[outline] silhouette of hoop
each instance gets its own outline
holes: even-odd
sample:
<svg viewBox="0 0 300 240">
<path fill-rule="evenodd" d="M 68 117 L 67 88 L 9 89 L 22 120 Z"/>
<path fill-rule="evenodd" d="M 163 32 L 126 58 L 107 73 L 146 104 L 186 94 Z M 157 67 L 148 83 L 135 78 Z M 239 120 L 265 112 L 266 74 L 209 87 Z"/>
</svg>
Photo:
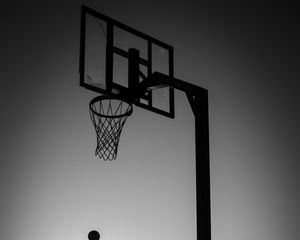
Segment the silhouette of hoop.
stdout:
<svg viewBox="0 0 300 240">
<path fill-rule="evenodd" d="M 125 123 L 128 117 L 132 114 L 133 110 L 132 104 L 124 100 L 118 98 L 114 98 L 105 96 L 99 96 L 93 99 L 92 99 L 89 105 L 90 115 L 93 124 L 97 135 L 97 144 L 95 152 L 95 155 L 97 155 L 105 161 L 109 160 L 111 161 L 116 159 L 117 155 L 119 141 L 122 130 Z"/>
</svg>

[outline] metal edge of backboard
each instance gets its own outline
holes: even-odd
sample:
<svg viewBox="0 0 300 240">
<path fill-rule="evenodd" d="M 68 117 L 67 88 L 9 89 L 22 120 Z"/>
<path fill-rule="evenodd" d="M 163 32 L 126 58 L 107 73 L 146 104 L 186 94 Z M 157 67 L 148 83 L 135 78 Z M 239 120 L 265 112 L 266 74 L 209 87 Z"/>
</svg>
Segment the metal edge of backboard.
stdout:
<svg viewBox="0 0 300 240">
<path fill-rule="evenodd" d="M 85 70 L 85 62 L 84 58 L 85 52 L 85 46 L 86 24 L 86 14 L 89 14 L 112 24 L 141 38 L 147 40 L 153 44 L 155 44 L 169 50 L 169 74 L 171 78 L 174 77 L 174 61 L 173 48 L 172 46 L 141 32 L 126 25 L 109 17 L 90 8 L 82 4 L 81 9 L 80 37 L 79 71 L 80 77 L 80 86 L 90 90 L 98 93 L 107 95 L 111 97 L 115 97 L 120 98 L 120 96 L 112 92 L 107 91 L 92 85 L 86 84 L 84 80 Z M 170 118 L 175 118 L 174 103 L 174 89 L 171 87 L 169 87 L 169 99 L 170 107 L 169 112 L 156 108 L 149 106 L 138 101 L 134 101 L 133 104 L 148 110 Z"/>
</svg>

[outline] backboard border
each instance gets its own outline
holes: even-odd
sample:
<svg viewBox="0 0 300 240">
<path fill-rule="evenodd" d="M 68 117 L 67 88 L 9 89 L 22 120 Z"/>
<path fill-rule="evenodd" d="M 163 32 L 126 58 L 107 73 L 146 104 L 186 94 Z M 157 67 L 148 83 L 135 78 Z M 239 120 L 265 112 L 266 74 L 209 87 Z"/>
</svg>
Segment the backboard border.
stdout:
<svg viewBox="0 0 300 240">
<path fill-rule="evenodd" d="M 80 82 L 80 86 L 92 91 L 105 95 L 112 97 L 122 98 L 126 100 L 131 100 L 125 96 L 121 96 L 111 91 L 99 88 L 95 86 L 85 83 L 85 46 L 86 24 L 86 19 L 87 13 L 95 17 L 107 22 L 107 28 L 112 30 L 112 26 L 115 26 L 130 33 L 147 41 L 148 53 L 151 53 L 151 49 L 153 44 L 161 47 L 169 51 L 168 57 L 169 65 L 169 75 L 172 79 L 174 76 L 174 51 L 172 46 L 157 39 L 151 36 L 141 32 L 120 22 L 109 17 L 86 6 L 82 4 L 81 9 L 80 38 L 80 47 L 79 66 Z M 165 111 L 143 103 L 139 101 L 131 101 L 134 105 L 170 118 L 175 118 L 174 97 L 174 90 L 172 87 L 168 87 L 169 89 L 169 111 Z M 141 65 L 145 61 L 150 62 L 148 69 L 148 77 L 152 72 L 152 53 L 148 57 L 148 61 L 141 58 Z M 108 78 L 112 78 L 112 74 L 107 75 L 107 68 L 106 71 L 106 83 L 108 88 L 113 87 L 108 85 L 109 81 Z M 111 45 L 113 51 L 118 51 L 122 54 L 127 54 L 127 53 Z M 117 85 L 111 79 L 111 83 L 115 86 Z M 113 60 L 114 59 L 109 59 L 111 65 Z"/>
</svg>

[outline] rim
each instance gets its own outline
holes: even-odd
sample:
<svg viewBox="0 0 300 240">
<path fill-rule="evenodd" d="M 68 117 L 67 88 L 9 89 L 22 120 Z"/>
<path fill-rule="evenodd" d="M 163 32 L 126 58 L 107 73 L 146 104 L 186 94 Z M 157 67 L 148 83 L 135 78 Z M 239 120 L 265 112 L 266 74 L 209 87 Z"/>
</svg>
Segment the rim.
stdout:
<svg viewBox="0 0 300 240">
<path fill-rule="evenodd" d="M 89 106 L 89 107 L 93 114 L 94 114 L 101 117 L 110 118 L 120 118 L 126 116 L 130 116 L 132 114 L 133 110 L 133 105 L 127 101 L 123 99 L 115 97 L 101 96 L 97 96 L 90 101 Z M 107 115 L 96 112 L 92 107 L 96 102 L 100 102 L 104 100 L 117 100 L 125 103 L 128 104 L 129 108 L 127 109 L 125 113 L 117 115 Z"/>
</svg>

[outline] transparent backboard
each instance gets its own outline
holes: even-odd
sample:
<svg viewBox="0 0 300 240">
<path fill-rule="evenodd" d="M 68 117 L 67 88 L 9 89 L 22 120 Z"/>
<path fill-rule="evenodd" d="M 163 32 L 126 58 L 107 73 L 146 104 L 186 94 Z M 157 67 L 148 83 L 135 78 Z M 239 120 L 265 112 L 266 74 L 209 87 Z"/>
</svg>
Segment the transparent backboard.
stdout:
<svg viewBox="0 0 300 240">
<path fill-rule="evenodd" d="M 138 31 L 91 9 L 82 5 L 81 26 L 80 57 L 80 84 L 81 86 L 98 93 L 114 97 L 125 98 L 125 90 L 129 88 L 128 69 L 128 50 L 133 48 L 139 51 L 139 80 L 140 82 L 147 78 L 154 72 L 159 72 L 173 77 L 173 47 L 154 38 Z M 174 92 L 173 88 L 167 86 L 148 89 L 140 98 L 133 101 L 135 105 L 174 119 Z"/>
</svg>

